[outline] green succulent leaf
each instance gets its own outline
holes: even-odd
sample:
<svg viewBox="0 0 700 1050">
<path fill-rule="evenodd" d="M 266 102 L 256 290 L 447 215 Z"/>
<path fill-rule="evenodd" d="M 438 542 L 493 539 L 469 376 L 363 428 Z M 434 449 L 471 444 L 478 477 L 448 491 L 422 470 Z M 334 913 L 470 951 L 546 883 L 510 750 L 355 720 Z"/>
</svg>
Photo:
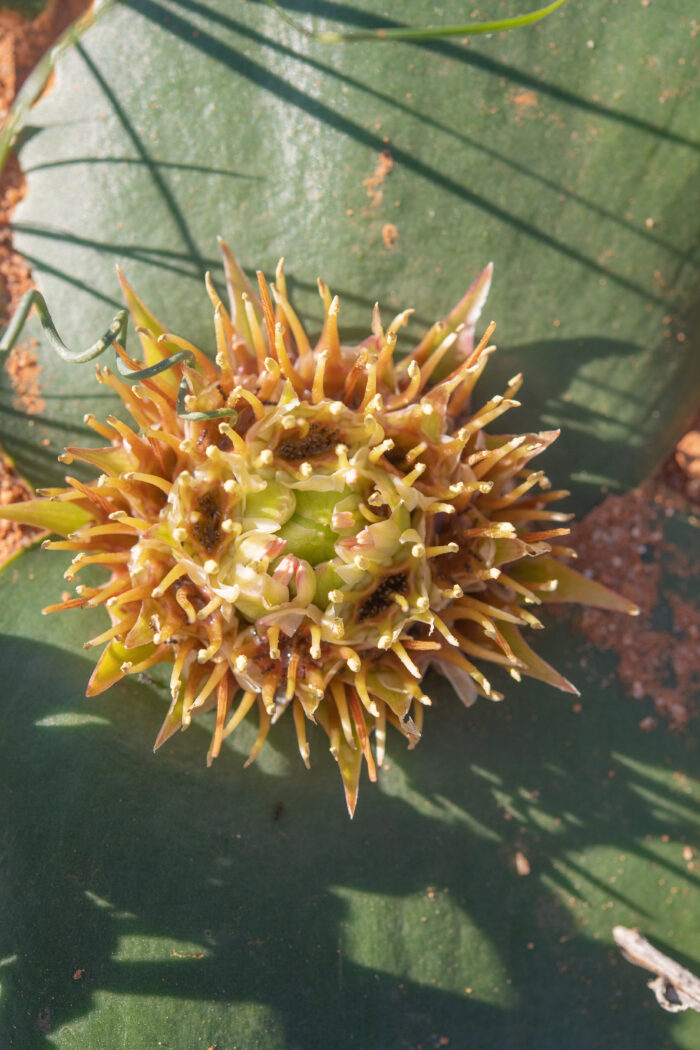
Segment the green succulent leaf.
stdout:
<svg viewBox="0 0 700 1050">
<path fill-rule="evenodd" d="M 562 621 L 537 635 L 538 673 L 552 682 L 550 664 L 583 692 L 579 702 L 536 681 L 507 682 L 507 702 L 464 709 L 441 679 L 430 683 L 436 702 L 419 747 L 408 755 L 398 734 L 389 741 L 389 764 L 349 825 L 323 733 L 310 734 L 312 770 L 300 770 L 289 718 L 250 769 L 241 768 L 257 731 L 243 723 L 215 765 L 205 769 L 206 724 L 149 752 L 169 702 L 159 677 L 132 680 L 88 701 L 83 696 L 96 659 L 81 644 L 106 625 L 98 610 L 41 617 L 40 609 L 61 596 L 68 557 L 31 550 L 0 573 L 0 654 L 6 682 L 0 760 L 6 775 L 0 946 L 0 1028 L 17 1048 L 263 1047 L 332 1047 L 497 1046 L 617 1050 L 623 1046 L 691 1050 L 700 1037 L 698 1017 L 665 1015 L 650 1001 L 643 974 L 622 961 L 612 945 L 613 924 L 638 925 L 662 949 L 697 970 L 698 900 L 692 845 L 697 839 L 697 739 L 639 730 L 641 709 L 615 687 L 613 656 L 601 652 L 583 669 L 570 626 Z M 303 39 L 264 4 L 208 0 L 132 0 L 118 5 L 58 62 L 55 85 L 31 113 L 32 129 L 20 152 L 29 192 L 16 217 L 16 237 L 68 347 L 87 347 L 105 331 L 121 305 L 116 263 L 167 330 L 215 350 L 204 272 L 223 285 L 215 236 L 227 238 L 250 275 L 285 256 L 294 303 L 320 326 L 317 275 L 342 297 L 340 323 L 352 343 L 367 334 L 376 297 L 387 314 L 414 306 L 407 339 L 447 312 L 491 258 L 496 268 L 484 324 L 496 318 L 498 350 L 482 383 L 495 392 L 518 370 L 527 378 L 512 430 L 563 428 L 544 465 L 556 485 L 572 485 L 571 507 L 580 513 L 601 497 L 601 485 L 624 489 L 648 476 L 676 439 L 694 403 L 698 375 L 697 62 L 687 5 L 565 5 L 553 19 L 491 39 L 329 47 Z M 39 355 L 42 412 L 33 415 L 3 369 L 0 381 L 0 441 L 37 486 L 62 482 L 64 468 L 54 460 L 65 445 L 90 443 L 83 414 L 107 415 L 115 404 L 94 381 L 94 364 L 68 365 L 52 354 L 33 318 L 24 342 Z M 297 17 L 330 17 L 350 32 L 370 32 L 389 20 L 354 0 L 344 5 L 284 5 Z M 434 20 L 433 3 L 406 0 L 400 19 L 416 27 Z M 311 513 L 310 550 L 323 562 L 323 515 Z M 698 532 L 676 519 L 674 541 L 691 546 Z M 359 756 L 348 747 L 339 758 L 351 778 Z M 461 3 L 444 13 L 445 25 L 460 19 Z"/>
<path fill-rule="evenodd" d="M 128 681 L 91 700 L 83 696 L 95 657 L 81 649 L 86 635 L 104 628 L 104 613 L 96 609 L 41 617 L 40 607 L 59 595 L 70 556 L 33 550 L 0 573 L 0 653 L 5 681 L 0 762 L 5 773 L 3 848 L 0 1027 L 14 1047 L 119 1050 L 154 1046 L 366 1047 L 461 1046 L 466 1031 L 473 1046 L 606 1047 L 692 1048 L 700 1033 L 698 1015 L 665 1015 L 653 1002 L 643 973 L 622 961 L 612 943 L 612 925 L 639 926 L 659 947 L 692 968 L 697 967 L 698 897 L 693 845 L 698 834 L 697 740 L 691 736 L 642 732 L 639 705 L 617 692 L 608 662 L 584 670 L 564 624 L 538 633 L 536 648 L 584 691 L 577 715 L 570 698 L 534 681 L 512 684 L 507 702 L 465 708 L 438 678 L 429 684 L 436 701 L 419 747 L 409 753 L 397 733 L 389 742 L 389 761 L 375 790 L 363 781 L 356 819 L 349 823 L 323 731 L 310 727 L 311 770 L 300 768 L 291 720 L 283 718 L 256 764 L 242 768 L 256 728 L 240 726 L 211 770 L 204 763 L 208 730 L 197 726 L 150 752 L 170 698 L 156 680 Z M 675 521 L 676 538 L 690 543 L 694 530 Z M 340 758 L 350 770 L 358 755 L 348 749 Z"/>
<path fill-rule="evenodd" d="M 368 329 L 372 304 L 378 296 L 386 312 L 413 306 L 412 333 L 456 302 L 490 257 L 496 265 L 487 318 L 496 318 L 499 353 L 488 370 L 494 391 L 516 370 L 527 375 L 516 428 L 561 426 L 563 434 L 549 455 L 549 475 L 573 482 L 575 508 L 584 509 L 598 498 L 600 484 L 622 489 L 639 481 L 662 459 L 692 409 L 697 378 L 697 235 L 692 219 L 697 201 L 697 135 L 692 92 L 696 58 L 687 54 L 685 8 L 587 6 L 585 14 L 566 7 L 542 24 L 465 45 L 440 40 L 333 49 L 302 39 L 265 5 L 181 0 L 135 0 L 108 13 L 59 63 L 55 87 L 32 112 L 33 134 L 21 151 L 30 191 L 16 218 L 16 242 L 29 260 L 66 343 L 83 346 L 104 331 L 121 301 L 113 267 L 117 262 L 157 317 L 170 329 L 213 348 L 209 304 L 201 283 L 206 269 L 222 284 L 214 238 L 224 235 L 245 265 L 270 270 L 284 253 L 296 304 L 307 317 L 321 317 L 315 282 L 319 273 L 342 298 L 341 323 L 351 336 Z M 67 435 L 96 404 L 90 368 L 70 369 L 49 362 L 42 354 L 48 410 L 34 428 L 6 390 L 0 437 L 35 482 Z M 372 28 L 374 15 L 350 5 L 334 10 L 349 30 Z M 407 22 L 420 25 L 431 6 L 414 1 L 401 8 Z"/>
</svg>

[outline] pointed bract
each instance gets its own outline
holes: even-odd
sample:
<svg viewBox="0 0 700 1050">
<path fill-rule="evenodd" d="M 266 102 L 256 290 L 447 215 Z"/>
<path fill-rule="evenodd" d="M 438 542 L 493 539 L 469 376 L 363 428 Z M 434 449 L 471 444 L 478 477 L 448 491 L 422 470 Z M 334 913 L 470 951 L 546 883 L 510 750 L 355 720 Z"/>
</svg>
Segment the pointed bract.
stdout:
<svg viewBox="0 0 700 1050">
<path fill-rule="evenodd" d="M 96 519 L 93 512 L 74 501 L 64 500 L 34 499 L 11 504 L 0 505 L 0 519 L 9 520 L 48 531 L 66 537 L 79 528 Z"/>
</svg>

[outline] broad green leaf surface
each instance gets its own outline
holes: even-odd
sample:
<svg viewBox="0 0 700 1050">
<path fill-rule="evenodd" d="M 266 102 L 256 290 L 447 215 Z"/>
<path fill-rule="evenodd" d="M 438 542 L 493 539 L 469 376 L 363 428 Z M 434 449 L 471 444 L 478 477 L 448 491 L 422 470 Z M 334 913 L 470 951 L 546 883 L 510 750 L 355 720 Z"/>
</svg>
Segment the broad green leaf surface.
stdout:
<svg viewBox="0 0 700 1050">
<path fill-rule="evenodd" d="M 615 691 L 612 655 L 581 666 L 578 646 L 563 623 L 529 641 L 584 692 L 580 714 L 568 698 L 535 683 L 507 685 L 507 703 L 464 709 L 438 680 L 421 745 L 411 754 L 394 738 L 380 786 L 363 783 L 355 822 L 347 821 L 339 778 L 321 733 L 311 734 L 312 770 L 304 771 L 284 718 L 254 768 L 241 767 L 256 730 L 246 725 L 211 770 L 205 770 L 206 733 L 198 726 L 150 754 L 167 702 L 157 683 L 130 683 L 89 702 L 83 696 L 94 660 L 81 647 L 90 631 L 87 614 L 39 615 L 64 590 L 62 555 L 31 551 L 0 574 L 6 812 L 0 906 L 0 1033 L 17 1050 L 138 1050 L 154 1048 L 405 1050 L 409 1048 L 694 1050 L 700 1038 L 698 1017 L 663 1015 L 645 988 L 645 975 L 619 959 L 610 934 L 613 924 L 639 925 L 657 945 L 697 969 L 698 917 L 697 868 L 682 852 L 698 840 L 696 739 L 639 730 L 644 709 Z M 21 156 L 29 187 L 15 234 L 67 343 L 85 346 L 103 332 L 120 304 L 114 266 L 118 262 L 158 318 L 181 334 L 212 347 L 212 324 L 201 276 L 208 266 L 222 285 L 214 237 L 221 232 L 250 271 L 285 256 L 296 303 L 308 317 L 318 318 L 317 273 L 340 295 L 347 336 L 364 337 L 375 297 L 386 311 L 416 306 L 414 331 L 445 313 L 489 258 L 497 269 L 484 320 L 497 319 L 500 346 L 484 396 L 517 370 L 526 372 L 523 402 L 508 426 L 566 428 L 547 461 L 558 486 L 573 473 L 578 511 L 599 498 L 600 484 L 625 487 L 645 476 L 668 447 L 692 404 L 697 373 L 697 122 L 693 96 L 699 60 L 686 7 L 570 2 L 542 26 L 470 44 L 368 45 L 330 49 L 301 40 L 262 4 L 211 0 L 135 0 L 116 9 L 60 65 L 55 86 L 40 104 Z M 64 473 L 52 460 L 67 442 L 91 440 L 81 416 L 112 410 L 89 365 L 70 368 L 40 349 L 45 413 L 29 418 L 2 372 L 0 439 L 34 483 L 47 484 Z M 286 4 L 290 12 L 352 27 L 436 18 L 431 4 L 405 1 L 379 14 L 371 4 Z M 375 178 L 384 148 L 394 161 L 382 184 Z M 529 858 L 530 876 L 516 875 L 516 852 Z M 393 249 L 383 242 L 388 223 L 399 230 Z M 681 528 L 675 542 L 690 543 L 696 530 Z"/>
<path fill-rule="evenodd" d="M 379 297 L 386 312 L 414 305 L 414 331 L 445 313 L 489 258 L 496 262 L 495 283 L 484 320 L 496 318 L 501 349 L 485 387 L 494 388 L 517 369 L 525 371 L 524 406 L 507 421 L 514 430 L 535 425 L 565 429 L 548 462 L 559 484 L 573 476 L 576 507 L 583 509 L 598 498 L 600 483 L 625 488 L 646 476 L 666 452 L 694 405 L 697 378 L 698 151 L 695 91 L 700 61 L 687 6 L 677 0 L 661 5 L 570 2 L 538 26 L 471 42 L 326 46 L 302 39 L 264 4 L 211 0 L 133 0 L 112 12 L 59 65 L 56 85 L 35 110 L 33 133 L 20 153 L 30 189 L 16 217 L 16 244 L 28 259 L 66 340 L 86 344 L 104 330 L 118 301 L 114 264 L 119 263 L 157 316 L 181 334 L 211 347 L 213 327 L 201 277 L 209 266 L 221 280 L 214 237 L 221 232 L 247 267 L 271 271 L 279 255 L 286 255 L 297 303 L 308 316 L 319 318 L 314 278 L 320 273 L 343 300 L 341 319 L 349 336 L 367 333 L 372 302 Z M 0 437 L 33 481 L 46 480 L 35 450 L 48 462 L 86 410 L 101 407 L 89 387 L 89 367 L 79 372 L 47 361 L 42 379 L 48 410 L 32 432 L 5 390 Z M 382 12 L 368 4 L 288 4 L 290 12 L 350 29 L 385 24 L 389 15 L 416 25 L 435 20 L 434 5 L 408 0 Z M 383 150 L 389 150 L 394 167 L 381 178 Z M 442 16 L 453 23 L 462 6 L 450 3 Z"/>
<path fill-rule="evenodd" d="M 0 758 L 5 778 L 0 953 L 2 1045 L 23 1050 L 150 1050 L 155 1048 L 402 1050 L 419 1046 L 556 1050 L 694 1050 L 700 1037 L 700 1017 L 663 1014 L 645 987 L 645 974 L 622 961 L 611 943 L 613 924 L 638 925 L 661 948 L 696 968 L 700 922 L 697 877 L 698 808 L 697 740 L 688 734 L 645 733 L 637 725 L 646 709 L 601 681 L 614 665 L 612 656 L 585 668 L 565 625 L 540 633 L 537 646 L 583 689 L 581 705 L 536 683 L 509 687 L 506 702 L 465 708 L 436 680 L 429 685 L 437 704 L 427 714 L 423 741 L 409 754 L 397 733 L 389 740 L 389 761 L 377 787 L 363 781 L 356 818 L 348 821 L 339 778 L 322 733 L 311 731 L 312 769 L 304 771 L 287 718 L 281 719 L 256 766 L 241 768 L 256 729 L 245 724 L 210 771 L 204 766 L 208 736 L 200 726 L 174 739 L 155 757 L 150 750 L 168 701 L 156 683 L 130 683 L 89 702 L 83 696 L 92 663 L 80 643 L 105 622 L 99 613 L 40 616 L 39 608 L 61 594 L 67 557 L 34 549 L 0 573 L 0 647 L 5 684 Z M 530 875 L 516 874 L 516 852 L 528 858 Z M 687 543 L 694 531 L 675 523 L 676 537 Z"/>
</svg>

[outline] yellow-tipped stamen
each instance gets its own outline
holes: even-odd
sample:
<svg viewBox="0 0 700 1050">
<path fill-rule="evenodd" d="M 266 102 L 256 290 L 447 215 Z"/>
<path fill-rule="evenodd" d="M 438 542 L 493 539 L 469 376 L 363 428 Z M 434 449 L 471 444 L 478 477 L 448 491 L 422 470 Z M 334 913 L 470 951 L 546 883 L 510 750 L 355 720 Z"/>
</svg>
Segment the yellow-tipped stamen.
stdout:
<svg viewBox="0 0 700 1050">
<path fill-rule="evenodd" d="M 317 625 L 312 625 L 310 628 L 310 635 L 311 641 L 309 649 L 310 654 L 313 659 L 317 660 L 321 658 L 321 628 Z"/>
<path fill-rule="evenodd" d="M 541 604 L 541 599 L 534 594 L 532 590 L 515 580 L 510 576 L 501 571 L 499 578 L 499 582 L 510 588 L 523 597 L 526 603 L 531 604 Z"/>
<path fill-rule="evenodd" d="M 407 650 L 418 651 L 436 651 L 442 649 L 442 643 L 430 640 L 424 639 L 407 638 L 402 641 Z"/>
<path fill-rule="evenodd" d="M 144 585 L 131 588 L 119 594 L 113 596 L 108 599 L 107 604 L 110 609 L 115 609 L 125 604 L 137 601 L 141 601 L 151 596 L 152 592 L 150 585 Z"/>
<path fill-rule="evenodd" d="M 256 274 L 265 324 L 271 356 L 274 356 L 276 352 L 275 337 L 275 322 L 274 311 L 267 283 L 262 271 L 258 270 Z"/>
<path fill-rule="evenodd" d="M 292 707 L 293 716 L 300 754 L 307 769 L 310 769 L 310 749 L 306 735 L 306 718 L 304 710 L 299 700 L 294 700 Z"/>
<path fill-rule="evenodd" d="M 414 400 L 420 388 L 421 382 L 421 371 L 419 366 L 414 361 L 410 361 L 408 367 L 408 373 L 409 381 L 404 390 L 388 399 L 387 406 L 387 411 L 393 411 L 407 405 Z"/>
<path fill-rule="evenodd" d="M 202 608 L 197 614 L 197 620 L 201 621 L 205 620 L 222 606 L 223 602 L 222 598 L 218 596 L 214 596 L 207 605 Z"/>
<path fill-rule="evenodd" d="M 335 452 L 338 462 L 338 469 L 344 472 L 350 470 L 350 465 L 347 457 L 348 447 L 342 443 L 335 446 Z M 372 497 L 369 497 L 368 502 L 372 503 Z"/>
<path fill-rule="evenodd" d="M 289 358 L 284 342 L 284 330 L 282 324 L 276 324 L 274 330 L 274 342 L 281 371 L 291 384 L 296 394 L 301 397 L 305 390 L 305 385 L 304 381 L 295 371 Z"/>
<path fill-rule="evenodd" d="M 107 536 L 129 536 L 133 538 L 135 531 L 139 531 L 139 527 L 133 524 L 130 521 L 120 520 L 117 522 L 81 528 L 75 538 L 80 540 L 83 547 L 85 539 Z M 151 523 L 147 523 L 149 528 Z M 59 549 L 54 546 L 53 549 Z"/>
<path fill-rule="evenodd" d="M 114 511 L 109 515 L 109 519 L 122 525 L 126 525 L 138 532 L 144 532 L 151 528 L 154 523 L 142 518 L 137 518 L 130 515 L 125 511 Z"/>
<path fill-rule="evenodd" d="M 528 543 L 537 543 L 551 539 L 556 537 L 571 534 L 571 528 L 557 528 L 555 529 L 544 530 L 520 534 L 519 538 Z"/>
<path fill-rule="evenodd" d="M 237 386 L 228 399 L 229 403 L 233 404 L 239 399 L 244 399 L 251 407 L 254 413 L 256 420 L 261 420 L 265 414 L 265 409 L 263 403 L 252 392 L 241 386 Z"/>
<path fill-rule="evenodd" d="M 224 373 L 229 373 L 235 371 L 237 363 L 233 351 L 233 329 L 229 313 L 224 306 L 212 282 L 211 275 L 208 271 L 205 275 L 205 284 L 208 295 L 214 309 L 215 334 L 217 346 L 217 363 Z"/>
<path fill-rule="evenodd" d="M 256 694 L 251 691 L 245 691 L 237 708 L 223 730 L 222 737 L 224 739 L 230 735 L 240 724 L 248 713 L 256 701 Z"/>
<path fill-rule="evenodd" d="M 490 538 L 495 539 L 516 538 L 517 534 L 511 523 L 501 521 L 465 530 L 462 534 L 462 539 L 467 539 Z"/>
<path fill-rule="evenodd" d="M 287 669 L 286 692 L 286 698 L 289 702 L 295 696 L 297 673 L 301 655 L 299 651 L 295 650 L 290 657 Z"/>
<path fill-rule="evenodd" d="M 85 544 L 77 541 L 56 541 L 44 540 L 41 545 L 41 549 L 48 550 L 81 551 L 85 548 Z"/>
<path fill-rule="evenodd" d="M 192 721 L 191 708 L 199 686 L 205 673 L 204 669 L 194 667 L 191 671 L 186 683 L 182 697 L 182 710 L 181 721 L 183 729 L 188 728 Z"/>
<path fill-rule="evenodd" d="M 173 346 L 180 350 L 185 350 L 191 353 L 195 358 L 197 364 L 206 378 L 210 381 L 216 380 L 218 377 L 217 369 L 211 361 L 202 351 L 189 341 L 168 332 L 158 337 L 158 343 L 167 347 Z"/>
<path fill-rule="evenodd" d="M 459 601 L 450 608 L 451 617 L 457 621 L 464 611 L 470 610 L 489 620 L 500 620 L 515 624 L 520 622 L 520 617 L 507 610 L 479 600 L 468 594 L 463 594 Z"/>
<path fill-rule="evenodd" d="M 423 706 L 432 706 L 432 701 L 430 697 L 421 691 L 419 683 L 410 678 L 405 678 L 403 684 L 405 689 Z M 442 648 L 440 645 L 438 648 Z"/>
<path fill-rule="evenodd" d="M 146 453 L 147 447 L 141 438 L 134 430 L 121 420 L 111 415 L 107 415 L 107 420 L 119 433 L 125 446 L 129 448 L 141 457 Z"/>
<path fill-rule="evenodd" d="M 196 622 L 196 611 L 189 599 L 187 589 L 188 588 L 182 587 L 176 591 L 175 596 L 176 602 L 186 614 L 188 624 L 191 625 Z"/>
<path fill-rule="evenodd" d="M 360 672 L 362 667 L 362 661 L 358 653 L 350 647 L 342 645 L 338 647 L 338 653 L 347 664 L 350 670 L 354 673 Z"/>
<path fill-rule="evenodd" d="M 221 371 L 221 375 L 228 377 L 232 375 L 236 365 L 235 359 L 232 349 L 232 332 L 227 312 L 221 303 L 215 308 L 214 319 L 215 337 L 217 346 L 216 363 Z"/>
<path fill-rule="evenodd" d="M 325 399 L 324 381 L 326 364 L 328 359 L 328 351 L 321 351 L 316 356 L 316 366 L 313 379 L 311 400 L 313 404 L 318 404 Z"/>
<path fill-rule="evenodd" d="M 213 658 L 218 652 L 221 646 L 222 640 L 222 624 L 220 616 L 219 618 L 212 618 L 205 622 L 205 627 L 209 643 L 206 648 L 198 652 L 197 657 L 199 663 L 205 663 Z"/>
<path fill-rule="evenodd" d="M 114 603 L 111 600 L 114 596 L 123 593 L 127 593 L 125 586 L 129 581 L 129 577 L 125 575 L 120 574 L 109 583 L 97 588 L 86 588 L 76 587 L 76 591 L 82 595 L 88 597 L 88 606 L 95 607 L 107 603 L 110 609 Z"/>
<path fill-rule="evenodd" d="M 163 647 L 158 647 L 152 655 L 136 663 L 128 662 L 122 665 L 122 673 L 131 675 L 143 673 L 162 661 L 164 653 Z"/>
<path fill-rule="evenodd" d="M 158 487 L 166 496 L 169 495 L 172 489 L 172 484 L 165 479 L 156 475 L 139 472 L 130 472 L 124 475 L 126 481 L 138 481 Z"/>
<path fill-rule="evenodd" d="M 275 400 L 275 391 L 281 378 L 281 372 L 279 364 L 275 358 L 269 356 L 264 359 L 265 370 L 258 375 L 257 381 L 259 398 L 265 403 Z"/>
<path fill-rule="evenodd" d="M 70 599 L 44 607 L 42 610 L 42 614 L 46 615 L 58 611 L 64 611 L 85 606 L 88 600 L 88 596 L 81 596 L 81 597 Z"/>
<path fill-rule="evenodd" d="M 371 463 L 377 464 L 383 455 L 387 452 L 392 450 L 395 446 L 395 442 L 390 437 L 372 448 L 368 457 Z"/>
<path fill-rule="evenodd" d="M 471 437 L 505 412 L 514 407 L 520 407 L 520 403 L 512 399 L 503 398 L 500 395 L 495 397 L 481 409 L 479 413 L 466 424 L 463 429 Z"/>
<path fill-rule="evenodd" d="M 220 422 L 218 426 L 219 433 L 229 439 L 232 443 L 234 452 L 239 455 L 247 456 L 247 446 L 243 438 L 226 422 Z"/>
<path fill-rule="evenodd" d="M 249 296 L 244 292 L 242 298 L 248 324 L 250 330 L 257 361 L 258 372 L 262 371 L 264 367 L 265 359 L 268 355 L 268 352 L 255 310 Z"/>
<path fill-rule="evenodd" d="M 478 691 L 488 698 L 501 698 L 499 694 L 494 691 L 488 679 L 469 661 L 464 656 L 462 652 L 453 648 L 446 648 L 442 650 L 441 658 L 461 668 L 467 672 L 474 681 Z"/>
<path fill-rule="evenodd" d="M 533 471 L 520 485 L 516 486 L 503 496 L 499 498 L 495 498 L 490 496 L 484 500 L 484 505 L 488 507 L 490 512 L 494 510 L 499 510 L 508 506 L 518 501 L 525 493 L 542 480 L 545 475 L 543 471 Z"/>
<path fill-rule="evenodd" d="M 411 659 L 406 650 L 401 642 L 397 640 L 390 645 L 391 652 L 394 652 L 401 662 L 414 677 L 418 679 L 422 679 L 422 673 Z"/>
<path fill-rule="evenodd" d="M 94 431 L 107 440 L 111 442 L 115 436 L 114 430 L 98 421 L 92 413 L 86 413 L 83 417 L 83 423 L 91 427 Z"/>
<path fill-rule="evenodd" d="M 194 710 L 202 706 L 217 686 L 221 680 L 228 672 L 228 667 L 227 663 L 223 662 L 215 665 L 213 670 L 203 687 L 193 700 L 191 705 L 190 710 Z"/>
<path fill-rule="evenodd" d="M 161 597 L 171 585 L 183 576 L 187 574 L 187 570 L 184 566 L 176 565 L 166 574 L 157 586 L 153 589 L 152 593 L 153 597 Z"/>
<path fill-rule="evenodd" d="M 328 355 L 328 366 L 331 371 L 343 368 L 341 350 L 338 329 L 338 317 L 340 305 L 337 295 L 327 304 L 325 321 L 318 348 L 323 347 Z M 323 296 L 325 305 L 328 290 L 323 284 Z M 322 281 L 319 285 L 321 288 Z"/>
<path fill-rule="evenodd" d="M 83 644 L 83 649 L 90 649 L 109 641 L 116 637 L 125 636 L 128 632 L 135 621 L 135 617 L 133 620 L 122 620 L 115 624 L 110 628 L 99 635 L 94 637 Z"/>
<path fill-rule="evenodd" d="M 423 441 L 412 448 L 405 454 L 404 461 L 406 466 L 410 466 L 413 462 L 427 450 L 428 446 L 427 442 Z"/>
<path fill-rule="evenodd" d="M 511 523 L 537 521 L 565 522 L 572 520 L 574 514 L 542 510 L 536 507 L 522 508 L 508 508 L 500 512 L 504 520 Z"/>
<path fill-rule="evenodd" d="M 170 680 L 170 687 L 171 695 L 175 698 L 180 685 L 182 673 L 187 660 L 195 645 L 195 640 L 191 638 L 187 638 L 177 652 Z"/>
<path fill-rule="evenodd" d="M 91 555 L 81 554 L 74 559 L 72 565 L 64 574 L 64 578 L 70 582 L 78 571 L 89 565 L 102 565 L 123 564 L 128 562 L 131 556 L 131 551 L 121 551 L 117 552 L 102 552 Z"/>
<path fill-rule="evenodd" d="M 417 463 L 413 469 L 400 480 L 402 484 L 407 487 L 411 487 L 421 476 L 425 471 L 427 469 L 425 463 Z"/>
<path fill-rule="evenodd" d="M 276 708 L 275 695 L 281 676 L 280 671 L 274 670 L 263 675 L 262 690 L 262 698 L 266 711 L 270 714 L 274 713 Z"/>
<path fill-rule="evenodd" d="M 359 511 L 366 520 L 371 523 L 375 523 L 383 520 L 381 517 L 373 513 L 365 503 L 361 502 L 358 506 Z"/>
<path fill-rule="evenodd" d="M 218 757 L 223 739 L 224 724 L 230 708 L 231 700 L 231 691 L 229 678 L 224 676 L 217 686 L 216 720 L 211 742 L 207 757 L 207 766 L 211 765 L 214 758 Z"/>
<path fill-rule="evenodd" d="M 366 383 L 364 396 L 357 410 L 361 412 L 367 411 L 370 404 L 375 396 L 377 391 L 377 363 L 370 358 L 366 367 Z"/>
<path fill-rule="evenodd" d="M 378 707 L 368 692 L 366 679 L 368 667 L 366 663 L 361 663 L 359 670 L 355 674 L 354 687 L 368 713 L 376 717 L 378 714 Z"/>
<path fill-rule="evenodd" d="M 450 630 L 441 618 L 434 613 L 431 613 L 431 622 L 449 643 L 454 646 L 458 645 L 458 641 L 454 634 Z"/>
<path fill-rule="evenodd" d="M 254 744 L 244 765 L 245 769 L 256 760 L 266 740 L 271 724 L 271 718 L 261 701 L 259 704 L 260 724 L 258 735 Z"/>
<path fill-rule="evenodd" d="M 473 367 L 481 356 L 488 348 L 490 339 L 496 327 L 496 322 L 490 322 L 481 338 L 472 352 L 458 368 L 451 375 L 447 377 L 446 382 L 449 382 L 454 376 L 463 374 Z"/>
<path fill-rule="evenodd" d="M 457 338 L 457 332 L 448 334 L 445 338 L 422 366 L 420 370 L 421 374 L 419 387 L 416 393 L 416 398 L 424 388 L 442 359 L 453 346 Z"/>
<path fill-rule="evenodd" d="M 301 375 L 308 382 L 312 374 L 313 366 L 313 356 L 307 335 L 296 314 L 290 304 L 277 279 L 277 287 L 273 286 L 273 295 L 277 303 L 281 308 L 284 318 L 291 330 L 299 355 L 297 366 Z"/>
<path fill-rule="evenodd" d="M 269 648 L 269 651 L 271 659 L 280 659 L 279 638 L 280 631 L 278 627 L 272 626 L 267 628 L 267 636 Z"/>
<path fill-rule="evenodd" d="M 428 558 L 438 557 L 447 554 L 459 553 L 459 545 L 455 542 L 451 542 L 446 544 L 427 547 L 425 549 L 425 557 Z"/>
</svg>

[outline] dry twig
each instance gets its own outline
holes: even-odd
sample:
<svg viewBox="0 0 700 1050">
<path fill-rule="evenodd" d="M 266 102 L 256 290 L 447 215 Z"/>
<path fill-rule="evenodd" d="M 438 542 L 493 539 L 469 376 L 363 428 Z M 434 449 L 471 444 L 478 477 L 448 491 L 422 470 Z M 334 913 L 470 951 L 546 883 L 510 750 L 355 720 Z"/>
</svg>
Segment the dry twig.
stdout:
<svg viewBox="0 0 700 1050">
<path fill-rule="evenodd" d="M 648 982 L 648 987 L 652 989 L 660 1006 L 671 1013 L 691 1009 L 700 1012 L 700 979 L 676 962 L 653 947 L 647 939 L 636 929 L 617 926 L 613 930 L 613 936 L 624 958 L 633 964 L 646 969 L 657 975 L 654 979 Z"/>
</svg>

